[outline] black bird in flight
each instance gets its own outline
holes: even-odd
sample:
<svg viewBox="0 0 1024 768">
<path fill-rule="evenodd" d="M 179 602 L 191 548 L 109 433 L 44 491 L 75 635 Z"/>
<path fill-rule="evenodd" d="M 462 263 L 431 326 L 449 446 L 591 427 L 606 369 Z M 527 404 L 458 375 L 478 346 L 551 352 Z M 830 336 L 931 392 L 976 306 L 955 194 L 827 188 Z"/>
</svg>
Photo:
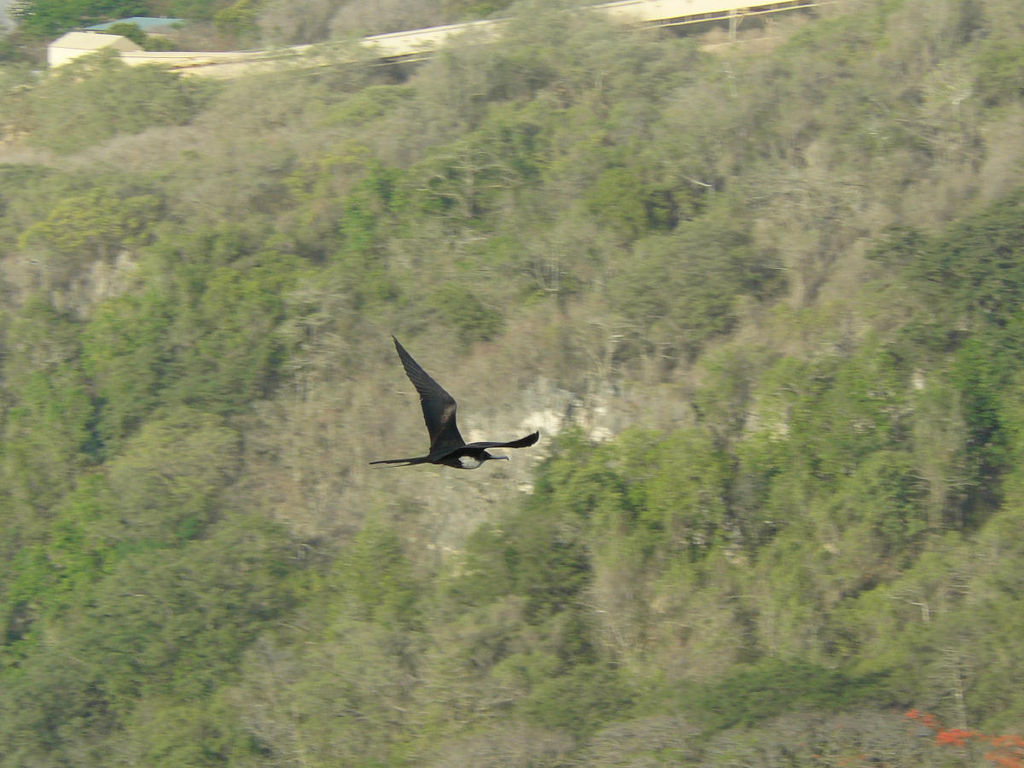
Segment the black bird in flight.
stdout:
<svg viewBox="0 0 1024 768">
<path fill-rule="evenodd" d="M 459 469 L 476 469 L 488 460 L 501 459 L 509 460 L 509 456 L 496 456 L 489 453 L 488 448 L 519 448 L 531 446 L 539 440 L 538 431 L 517 440 L 506 442 L 476 442 L 467 444 L 461 436 L 456 423 L 456 400 L 420 367 L 393 335 L 394 343 L 407 375 L 419 393 L 425 422 L 429 433 L 430 443 L 429 453 L 425 456 L 410 458 L 373 461 L 369 464 L 396 464 L 404 466 L 427 463 L 440 464 Z"/>
</svg>

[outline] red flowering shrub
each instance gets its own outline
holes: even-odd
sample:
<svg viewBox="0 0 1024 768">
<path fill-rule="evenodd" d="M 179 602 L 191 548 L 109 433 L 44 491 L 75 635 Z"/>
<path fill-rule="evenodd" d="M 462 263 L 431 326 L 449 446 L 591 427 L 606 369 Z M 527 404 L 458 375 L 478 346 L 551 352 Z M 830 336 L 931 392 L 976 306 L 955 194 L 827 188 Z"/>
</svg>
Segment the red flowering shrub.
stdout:
<svg viewBox="0 0 1024 768">
<path fill-rule="evenodd" d="M 983 754 L 985 759 L 1004 768 L 1024 768 L 1024 737 L 1013 735 L 993 736 L 976 731 L 959 728 L 944 728 L 934 715 L 911 709 L 903 716 L 935 731 L 936 744 L 960 747 L 966 747 L 971 743 L 986 743 L 993 748 Z"/>
</svg>

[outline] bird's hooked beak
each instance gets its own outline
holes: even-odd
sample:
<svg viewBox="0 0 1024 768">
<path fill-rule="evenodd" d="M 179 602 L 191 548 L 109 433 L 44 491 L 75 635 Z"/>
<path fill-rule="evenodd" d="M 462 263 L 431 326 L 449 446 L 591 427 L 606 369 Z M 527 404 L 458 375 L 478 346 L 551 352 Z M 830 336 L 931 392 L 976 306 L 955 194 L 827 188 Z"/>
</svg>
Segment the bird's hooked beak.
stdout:
<svg viewBox="0 0 1024 768">
<path fill-rule="evenodd" d="M 492 456 L 491 458 L 493 459 L 510 460 L 510 456 L 505 456 L 501 455 L 503 456 Z"/>
</svg>

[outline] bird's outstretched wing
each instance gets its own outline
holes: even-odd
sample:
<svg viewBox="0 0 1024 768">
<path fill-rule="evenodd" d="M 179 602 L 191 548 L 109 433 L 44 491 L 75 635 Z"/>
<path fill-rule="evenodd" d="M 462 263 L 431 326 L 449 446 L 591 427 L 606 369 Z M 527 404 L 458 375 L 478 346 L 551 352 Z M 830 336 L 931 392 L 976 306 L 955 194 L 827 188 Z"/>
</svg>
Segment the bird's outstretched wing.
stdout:
<svg viewBox="0 0 1024 768">
<path fill-rule="evenodd" d="M 419 394 L 425 423 L 430 437 L 430 454 L 445 453 L 466 445 L 456 425 L 456 400 L 428 374 L 421 367 L 404 348 L 397 339 L 393 336 L 395 346 L 407 375 Z"/>
<path fill-rule="evenodd" d="M 504 447 L 509 448 L 519 448 L 531 446 L 537 442 L 539 438 L 539 432 L 536 431 L 526 436 L 513 441 L 505 442 L 478 442 L 470 443 L 467 447 L 476 448 L 483 448 L 483 449 Z"/>
<path fill-rule="evenodd" d="M 405 466 L 431 462 L 430 456 L 422 456 L 424 457 L 403 458 L 399 459 L 377 460 L 368 463 L 372 465 L 379 464 L 384 464 L 400 466 Z"/>
</svg>

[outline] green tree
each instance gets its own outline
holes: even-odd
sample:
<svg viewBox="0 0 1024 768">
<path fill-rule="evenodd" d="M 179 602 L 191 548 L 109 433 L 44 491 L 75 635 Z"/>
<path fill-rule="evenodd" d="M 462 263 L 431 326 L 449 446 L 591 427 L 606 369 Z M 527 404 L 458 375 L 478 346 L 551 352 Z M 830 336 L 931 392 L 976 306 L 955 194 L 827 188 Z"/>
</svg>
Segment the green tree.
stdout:
<svg viewBox="0 0 1024 768">
<path fill-rule="evenodd" d="M 145 14 L 146 10 L 146 3 L 120 0 L 23 0 L 11 9 L 22 31 L 35 38 L 54 37 L 67 30 L 102 21 L 111 16 L 128 16 Z"/>
<path fill-rule="evenodd" d="M 455 283 L 446 283 L 433 294 L 430 302 L 436 309 L 445 323 L 453 327 L 456 331 L 459 342 L 465 346 L 481 341 L 489 341 L 499 334 L 503 323 L 501 315 L 488 307 L 466 286 Z"/>
<path fill-rule="evenodd" d="M 290 257 L 271 252 L 264 252 L 223 267 L 203 272 L 200 282 L 193 284 L 199 295 L 184 296 L 171 332 L 177 348 L 171 371 L 175 385 L 171 391 L 185 403 L 226 413 L 238 412 L 254 400 L 266 397 L 272 392 L 284 357 L 283 339 L 276 332 L 284 311 L 283 293 L 292 285 L 297 275 Z"/>
<path fill-rule="evenodd" d="M 222 506 L 222 495 L 239 470 L 240 446 L 238 432 L 224 425 L 218 416 L 179 406 L 163 411 L 152 418 L 125 444 L 123 454 L 109 462 L 108 468 L 111 487 L 116 495 L 118 510 L 124 523 L 126 538 L 142 546 L 165 545 L 202 536 L 211 523 L 220 517 Z"/>
<path fill-rule="evenodd" d="M 72 153 L 120 134 L 134 134 L 153 126 L 181 125 L 188 122 L 202 109 L 217 86 L 201 79 L 187 79 L 158 66 L 129 67 L 111 52 L 82 58 L 59 69 L 32 90 L 27 98 L 28 126 L 32 142 L 61 153 Z"/>
<path fill-rule="evenodd" d="M 121 442 L 138 428 L 144 419 L 160 402 L 160 392 L 172 382 L 171 362 L 174 358 L 170 340 L 170 331 L 173 320 L 173 304 L 157 289 L 152 287 L 142 294 L 127 294 L 107 301 L 97 307 L 83 333 L 84 366 L 93 384 L 99 404 L 97 430 L 108 450 L 116 451 Z"/>
<path fill-rule="evenodd" d="M 3 429 L 2 461 L 4 490 L 14 509 L 46 511 L 74 486 L 76 473 L 92 463 L 96 448 L 93 437 L 94 408 L 81 367 L 77 324 L 65 314 L 58 312 L 46 301 L 37 298 L 29 301 L 11 322 L 5 338 L 6 357 L 3 365 L 5 393 L 9 399 Z"/>
<path fill-rule="evenodd" d="M 149 35 L 135 23 L 127 22 L 121 22 L 110 25 L 106 30 L 107 34 L 124 36 L 137 44 L 144 50 L 151 51 L 175 50 L 175 44 L 167 38 L 160 35 Z"/>
<path fill-rule="evenodd" d="M 775 295 L 784 286 L 776 259 L 770 254 L 759 253 L 752 243 L 750 234 L 743 225 L 730 220 L 726 210 L 719 210 L 716 215 L 681 224 L 672 234 L 650 236 L 637 242 L 631 259 L 624 263 L 612 291 L 612 307 L 636 324 L 638 343 L 648 346 L 656 345 L 677 354 L 694 355 L 710 338 L 731 331 L 737 320 L 737 302 L 741 295 L 763 301 Z"/>
<path fill-rule="evenodd" d="M 341 579 L 352 616 L 361 621 L 371 621 L 390 628 L 414 627 L 417 622 L 417 602 L 419 594 L 413 572 L 403 551 L 401 541 L 395 532 L 377 520 L 371 519 L 363 527 L 338 565 L 341 570 Z"/>
</svg>

